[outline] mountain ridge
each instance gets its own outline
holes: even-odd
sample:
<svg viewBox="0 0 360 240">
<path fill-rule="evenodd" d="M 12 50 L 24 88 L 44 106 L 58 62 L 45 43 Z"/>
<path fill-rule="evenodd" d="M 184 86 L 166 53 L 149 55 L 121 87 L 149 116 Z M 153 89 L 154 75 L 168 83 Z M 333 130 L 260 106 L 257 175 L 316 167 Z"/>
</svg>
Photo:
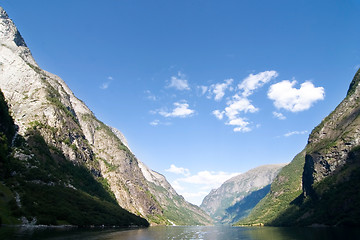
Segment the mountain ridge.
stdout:
<svg viewBox="0 0 360 240">
<path fill-rule="evenodd" d="M 219 188 L 211 190 L 211 191 L 204 199 L 200 207 L 210 215 L 215 220 L 220 223 L 227 223 L 225 224 L 233 223 L 238 218 L 232 212 L 234 211 L 243 212 L 239 209 L 235 209 L 234 205 L 241 206 L 240 202 L 252 193 L 261 189 L 270 184 L 282 167 L 287 164 L 269 164 L 261 166 L 255 168 L 231 178 L 224 182 Z M 246 209 L 247 213 L 250 209 Z"/>
<path fill-rule="evenodd" d="M 58 149 L 65 157 L 76 165 L 85 166 L 95 178 L 102 178 L 106 180 L 119 205 L 132 213 L 146 218 L 153 224 L 159 224 L 164 225 L 176 223 L 178 219 L 170 219 L 164 216 L 169 211 L 165 202 L 160 203 L 155 195 L 159 194 L 145 177 L 139 165 L 140 162 L 130 150 L 125 138 L 121 132 L 102 123 L 81 100 L 76 97 L 71 90 L 61 78 L 40 68 L 35 61 L 16 27 L 5 11 L 0 6 L 0 31 L 1 35 L 0 58 L 0 88 L 3 92 L 8 102 L 20 135 L 25 136 L 29 129 L 37 131 L 49 146 Z M 185 224 L 189 221 L 199 224 L 210 224 L 212 220 L 201 210 L 190 206 L 183 198 L 178 204 L 191 212 L 196 217 L 192 220 L 191 216 L 183 220 L 181 224 Z M 177 197 L 175 190 L 172 194 Z"/>
</svg>

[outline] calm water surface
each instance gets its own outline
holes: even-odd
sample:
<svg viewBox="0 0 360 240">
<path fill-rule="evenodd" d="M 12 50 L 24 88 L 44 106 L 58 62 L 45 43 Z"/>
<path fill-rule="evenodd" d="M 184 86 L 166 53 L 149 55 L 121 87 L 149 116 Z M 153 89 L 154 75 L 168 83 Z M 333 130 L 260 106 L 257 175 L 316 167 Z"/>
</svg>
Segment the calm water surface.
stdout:
<svg viewBox="0 0 360 240">
<path fill-rule="evenodd" d="M 163 227 L 152 227 L 144 229 L 109 229 L 101 230 L 97 229 L 41 228 L 20 228 L 0 227 L 0 239 L 27 239 L 31 240 L 34 239 L 39 240 L 46 239 L 61 240 L 66 239 L 73 240 L 77 239 L 98 240 L 165 240 L 196 239 L 213 240 L 221 239 L 228 240 L 233 240 L 237 239 L 246 240 L 297 240 L 328 239 L 333 240 L 359 239 L 360 233 L 360 229 L 324 228 L 286 228 L 264 227 L 241 227 L 219 226 L 183 226 Z"/>
</svg>

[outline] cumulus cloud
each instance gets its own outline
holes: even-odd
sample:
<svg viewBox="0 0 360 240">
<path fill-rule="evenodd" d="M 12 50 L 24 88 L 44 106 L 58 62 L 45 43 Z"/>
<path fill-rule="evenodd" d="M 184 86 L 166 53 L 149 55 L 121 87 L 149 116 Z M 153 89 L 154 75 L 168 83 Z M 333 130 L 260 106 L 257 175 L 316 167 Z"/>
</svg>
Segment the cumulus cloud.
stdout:
<svg viewBox="0 0 360 240">
<path fill-rule="evenodd" d="M 253 92 L 255 90 L 258 88 L 262 87 L 262 86 L 278 76 L 278 73 L 275 71 L 265 71 L 257 74 L 251 74 L 246 78 L 239 84 L 238 85 L 239 90 L 242 90 L 242 94 L 245 98 L 246 97 L 250 96 Z"/>
<path fill-rule="evenodd" d="M 283 135 L 286 137 L 289 137 L 293 135 L 301 135 L 306 134 L 309 132 L 307 131 L 291 131 L 293 132 L 289 132 Z"/>
<path fill-rule="evenodd" d="M 253 105 L 249 99 L 241 97 L 237 94 L 233 96 L 232 100 L 228 101 L 227 105 L 229 106 L 225 108 L 225 113 L 227 117 L 231 120 L 235 119 L 241 112 L 243 112 L 248 113 L 246 112 L 254 113 L 258 111 L 258 108 L 257 108 Z"/>
<path fill-rule="evenodd" d="M 182 102 L 176 102 L 172 105 L 174 105 L 174 109 L 170 112 L 165 111 L 161 110 L 158 113 L 163 116 L 166 117 L 178 117 L 183 118 L 188 117 L 194 114 L 195 112 L 195 110 L 189 108 L 189 104 L 185 101 L 180 101 Z"/>
<path fill-rule="evenodd" d="M 172 76 L 170 82 L 170 84 L 166 87 L 171 88 L 176 88 L 178 90 L 190 90 L 190 88 L 188 82 L 185 78 L 185 75 L 180 72 L 179 72 L 177 76 Z"/>
<path fill-rule="evenodd" d="M 271 85 L 268 94 L 268 98 L 274 101 L 275 108 L 281 109 L 282 108 L 292 112 L 297 112 L 306 110 L 310 108 L 316 101 L 323 100 L 325 96 L 325 92 L 323 87 L 315 87 L 311 82 L 307 81 L 301 84 L 299 90 L 293 86 L 297 83 L 295 80 L 291 82 L 287 80 L 285 80 L 278 83 Z"/>
<path fill-rule="evenodd" d="M 165 170 L 167 172 L 175 173 L 176 174 L 180 174 L 185 176 L 189 176 L 190 174 L 190 173 L 189 169 L 184 168 L 180 167 L 177 167 L 173 164 L 171 164 L 170 168 Z"/>
<path fill-rule="evenodd" d="M 234 126 L 234 131 L 237 132 L 248 132 L 252 130 L 249 126 L 250 122 L 245 118 L 240 116 L 243 113 L 254 113 L 258 111 L 259 109 L 254 106 L 248 98 L 242 97 L 237 94 L 235 94 L 232 98 L 232 99 L 227 102 L 227 106 L 224 111 L 216 110 L 213 111 L 212 114 L 221 121 L 226 115 L 228 121 L 224 124 Z"/>
<path fill-rule="evenodd" d="M 217 119 L 222 120 L 225 112 L 224 111 L 220 112 L 219 110 L 215 110 L 211 113 L 217 117 L 215 118 L 219 118 Z"/>
<path fill-rule="evenodd" d="M 225 95 L 225 91 L 230 87 L 233 82 L 233 79 L 227 79 L 222 83 L 214 84 L 210 86 L 210 88 L 212 92 L 215 96 L 214 98 L 216 101 L 220 101 L 224 96 Z"/>
<path fill-rule="evenodd" d="M 252 129 L 247 126 L 251 123 L 249 123 L 246 118 L 243 118 L 239 117 L 228 121 L 226 124 L 228 125 L 237 126 L 233 129 L 234 131 L 235 132 L 248 132 Z"/>
<path fill-rule="evenodd" d="M 236 95 L 233 96 L 231 100 L 227 102 L 227 106 L 224 111 L 221 112 L 218 110 L 213 111 L 213 113 L 218 119 L 222 119 L 225 114 L 228 119 L 228 120 L 225 125 L 228 125 L 235 126 L 234 131 L 237 132 L 248 132 L 252 130 L 249 126 L 250 122 L 248 122 L 246 118 L 242 117 L 241 116 L 242 113 L 249 113 L 247 112 L 254 113 L 258 111 L 258 110 L 250 101 L 249 99 L 240 96 L 236 94 Z"/>
<path fill-rule="evenodd" d="M 281 120 L 285 120 L 286 118 L 282 113 L 276 112 L 274 110 L 273 115 L 273 116 Z"/>
</svg>

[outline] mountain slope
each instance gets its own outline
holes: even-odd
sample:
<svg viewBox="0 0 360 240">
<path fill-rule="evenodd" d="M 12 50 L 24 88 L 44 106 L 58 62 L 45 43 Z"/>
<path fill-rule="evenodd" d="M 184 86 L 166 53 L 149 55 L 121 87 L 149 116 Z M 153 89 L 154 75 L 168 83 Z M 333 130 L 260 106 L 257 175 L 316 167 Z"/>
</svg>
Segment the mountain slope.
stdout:
<svg viewBox="0 0 360 240">
<path fill-rule="evenodd" d="M 242 220 L 239 224 L 295 225 L 310 225 L 314 224 L 337 225 L 360 225 L 360 195 L 358 190 L 360 186 L 360 122 L 359 115 L 360 111 L 360 68 L 351 83 L 346 97 L 329 116 L 324 119 L 312 132 L 309 137 L 308 143 L 303 153 L 295 158 L 289 166 L 293 164 L 296 177 L 287 181 L 282 181 L 278 177 L 270 187 L 275 190 L 270 192 L 255 208 L 248 218 Z M 290 185 L 297 186 L 295 191 L 291 191 L 285 187 Z M 286 174 L 291 176 L 291 170 Z M 282 198 L 283 194 L 287 198 Z"/>
<path fill-rule="evenodd" d="M 0 90 L 0 137 L 0 176 L 2 180 L 0 184 L 0 221 L 5 224 L 49 224 L 53 225 L 62 224 L 69 224 L 83 226 L 95 225 L 128 226 L 132 225 L 145 226 L 149 225 L 147 221 L 121 208 L 108 190 L 106 180 L 99 177 L 97 182 L 88 170 L 81 166 L 75 166 L 65 158 L 63 154 L 54 147 L 47 145 L 37 130 L 32 129 L 27 131 L 25 137 L 15 133 L 15 125 L 8 113 L 8 109 Z"/>
<path fill-rule="evenodd" d="M 0 6 L 0 86 L 10 106 L 15 122 L 19 127 L 19 134 L 25 136 L 30 129 L 36 131 L 50 147 L 56 149 L 75 165 L 82 166 L 89 170 L 95 179 L 101 178 L 106 180 L 119 205 L 131 212 L 146 218 L 154 224 L 171 224 L 164 215 L 166 211 L 157 199 L 157 193 L 150 186 L 149 181 L 145 178 L 137 160 L 133 153 L 129 150 L 122 134 L 99 121 L 83 102 L 77 99 L 62 79 L 39 68 L 17 29 L 4 10 Z M 204 217 L 206 219 L 205 213 L 198 209 Z M 194 220 L 188 217 L 185 222 Z M 177 220 L 168 219 L 173 222 Z"/>
<path fill-rule="evenodd" d="M 258 201 L 267 193 L 265 187 L 271 183 L 281 168 L 286 164 L 275 164 L 273 165 L 266 165 L 258 167 L 247 172 L 234 177 L 228 180 L 217 189 L 211 191 L 204 199 L 200 207 L 204 210 L 215 220 L 220 223 L 232 223 L 242 217 L 246 216 L 250 210 L 254 206 L 254 202 Z M 264 188 L 265 190 L 259 191 Z M 255 193 L 257 190 L 258 194 Z"/>
</svg>

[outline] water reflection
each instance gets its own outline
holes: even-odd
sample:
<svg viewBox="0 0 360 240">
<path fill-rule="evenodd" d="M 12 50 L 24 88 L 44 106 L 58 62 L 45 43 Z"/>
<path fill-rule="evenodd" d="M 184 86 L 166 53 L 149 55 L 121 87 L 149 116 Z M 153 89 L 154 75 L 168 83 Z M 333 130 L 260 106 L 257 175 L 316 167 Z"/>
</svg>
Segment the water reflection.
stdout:
<svg viewBox="0 0 360 240">
<path fill-rule="evenodd" d="M 44 239 L 61 240 L 66 239 L 70 240 L 74 239 L 105 240 L 171 240 L 195 239 L 202 240 L 234 239 L 249 240 L 287 240 L 291 239 L 296 240 L 328 239 L 332 240 L 357 239 L 360 233 L 359 229 L 323 228 L 285 228 L 263 227 L 254 227 L 250 228 L 244 227 L 216 226 L 206 227 L 208 226 L 187 226 L 163 227 L 152 227 L 144 229 L 107 229 L 103 230 L 97 229 L 84 229 L 62 228 L 18 228 L 0 227 L 0 239 L 37 239 L 41 240 Z"/>
</svg>

